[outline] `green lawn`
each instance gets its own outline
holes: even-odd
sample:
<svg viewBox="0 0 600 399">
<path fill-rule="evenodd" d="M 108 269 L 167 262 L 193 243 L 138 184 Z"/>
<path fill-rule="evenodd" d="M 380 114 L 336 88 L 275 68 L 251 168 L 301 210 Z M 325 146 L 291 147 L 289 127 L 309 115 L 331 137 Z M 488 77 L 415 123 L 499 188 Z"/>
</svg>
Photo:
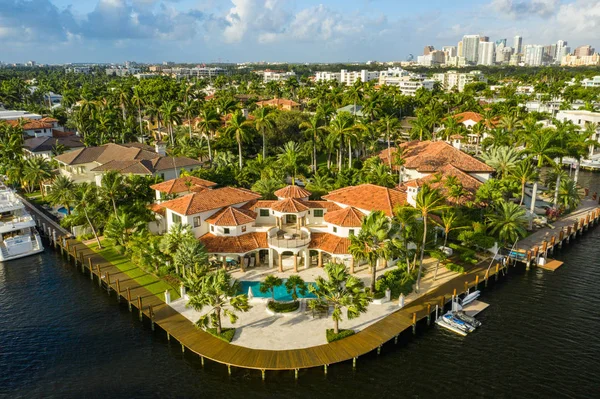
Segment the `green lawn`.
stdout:
<svg viewBox="0 0 600 399">
<path fill-rule="evenodd" d="M 171 300 L 176 300 L 180 297 L 178 288 L 172 286 L 165 281 L 143 270 L 131 262 L 126 256 L 122 255 L 111 246 L 106 246 L 105 242 L 102 250 L 98 250 L 96 242 L 92 244 L 88 244 L 88 247 L 104 257 L 108 261 L 120 270 L 126 274 L 159 298 L 164 301 L 164 293 L 168 288 L 171 292 Z"/>
</svg>

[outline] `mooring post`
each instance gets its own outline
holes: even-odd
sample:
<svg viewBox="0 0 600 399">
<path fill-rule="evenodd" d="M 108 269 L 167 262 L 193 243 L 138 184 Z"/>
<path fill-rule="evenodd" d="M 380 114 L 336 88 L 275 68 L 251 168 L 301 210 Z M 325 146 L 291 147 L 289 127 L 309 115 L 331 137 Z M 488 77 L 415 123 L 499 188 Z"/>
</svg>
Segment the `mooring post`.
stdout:
<svg viewBox="0 0 600 399">
<path fill-rule="evenodd" d="M 353 369 L 356 369 L 357 357 L 354 357 L 353 360 Z"/>
<path fill-rule="evenodd" d="M 167 338 L 168 342 L 170 342 L 170 338 L 171 338 L 170 334 L 167 330 Z M 203 362 L 203 359 L 202 360 Z"/>
<path fill-rule="evenodd" d="M 83 274 L 85 272 L 85 268 L 84 257 L 83 252 L 80 252 L 80 256 L 81 270 Z"/>
<path fill-rule="evenodd" d="M 435 313 L 435 320 L 439 319 L 438 318 L 439 310 L 439 305 L 436 304 Z"/>
<path fill-rule="evenodd" d="M 89 259 L 88 257 L 88 262 L 90 275 L 90 279 L 93 280 L 93 265 L 91 257 Z"/>
<path fill-rule="evenodd" d="M 380 355 L 382 346 L 380 344 L 377 349 L 377 354 Z"/>
<path fill-rule="evenodd" d="M 130 312 L 132 312 L 131 295 L 130 287 L 127 287 L 127 294 L 128 308 Z"/>
<path fill-rule="evenodd" d="M 202 356 L 200 356 L 201 363 L 201 367 L 204 367 L 204 357 Z"/>
<path fill-rule="evenodd" d="M 427 305 L 427 323 L 428 327 L 430 325 L 431 317 L 431 305 L 429 302 Z"/>
<path fill-rule="evenodd" d="M 475 282 L 475 290 L 478 290 L 479 279 L 479 275 L 476 275 Z"/>
<path fill-rule="evenodd" d="M 324 374 L 327 375 L 328 370 L 328 366 L 326 363 L 324 366 Z"/>
<path fill-rule="evenodd" d="M 121 293 L 120 284 L 120 280 L 118 279 L 116 279 L 115 284 L 116 284 L 116 288 L 117 298 L 118 302 L 120 302 L 120 296 L 121 298 L 120 291 Z"/>
<path fill-rule="evenodd" d="M 183 343 L 181 345 L 182 353 L 185 353 L 185 347 Z"/>
<path fill-rule="evenodd" d="M 106 275 L 107 291 L 108 295 L 110 295 L 111 289 L 110 272 L 108 271 L 106 271 Z"/>
<path fill-rule="evenodd" d="M 56 237 L 57 237 L 56 231 L 54 228 L 52 231 L 52 240 L 54 249 L 56 249 L 57 245 L 57 241 Z"/>
<path fill-rule="evenodd" d="M 265 372 L 265 369 L 261 369 L 262 379 L 264 382 L 266 378 Z"/>
<path fill-rule="evenodd" d="M 142 321 L 143 319 L 142 303 L 142 299 L 139 295 L 137 298 L 138 307 L 139 311 L 139 320 Z"/>
<path fill-rule="evenodd" d="M 297 369 L 294 370 L 295 374 L 295 380 L 298 380 L 298 374 L 299 370 Z"/>
<path fill-rule="evenodd" d="M 485 284 L 485 288 L 487 288 L 488 284 L 489 270 L 490 269 L 487 269 L 484 278 Z"/>
<path fill-rule="evenodd" d="M 464 283 L 465 289 L 465 295 L 468 295 L 469 294 L 469 290 L 468 281 L 465 281 L 465 285 Z"/>
<path fill-rule="evenodd" d="M 227 364 L 228 374 L 230 377 L 231 375 L 231 368 L 230 364 Z"/>
<path fill-rule="evenodd" d="M 414 336 L 416 333 L 416 324 L 417 316 L 416 312 L 413 312 L 412 324 L 412 328 L 413 334 Z"/>
<path fill-rule="evenodd" d="M 151 330 L 153 331 L 155 330 L 154 315 L 152 305 L 149 305 L 149 313 L 151 324 Z"/>
</svg>

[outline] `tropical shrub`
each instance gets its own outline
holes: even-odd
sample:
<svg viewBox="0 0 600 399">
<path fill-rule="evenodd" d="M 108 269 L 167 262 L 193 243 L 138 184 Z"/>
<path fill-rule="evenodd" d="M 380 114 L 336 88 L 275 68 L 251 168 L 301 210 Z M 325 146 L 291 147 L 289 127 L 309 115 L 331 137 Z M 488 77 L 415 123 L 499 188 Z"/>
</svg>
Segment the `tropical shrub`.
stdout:
<svg viewBox="0 0 600 399">
<path fill-rule="evenodd" d="M 355 334 L 354 330 L 345 329 L 341 329 L 338 333 L 335 333 L 333 329 L 327 329 L 326 334 L 327 339 L 328 343 L 330 343 L 350 336 Z"/>
<path fill-rule="evenodd" d="M 235 334 L 236 329 L 234 328 L 223 328 L 220 334 L 217 333 L 217 329 L 215 328 L 207 328 L 205 331 L 214 336 L 226 342 L 231 342 Z"/>
<path fill-rule="evenodd" d="M 392 298 L 397 298 L 402 294 L 407 295 L 413 290 L 413 286 L 416 280 L 416 274 L 414 269 L 412 273 L 408 272 L 405 264 L 400 264 L 397 268 L 386 272 L 376 281 L 376 288 L 374 296 L 375 299 L 379 299 L 383 297 L 386 290 L 390 288 Z"/>
<path fill-rule="evenodd" d="M 285 302 L 279 302 L 270 300 L 267 305 L 267 308 L 273 312 L 278 313 L 289 313 L 298 310 L 300 303 L 299 301 Z"/>
<path fill-rule="evenodd" d="M 460 274 L 464 274 L 465 272 L 465 271 L 464 267 L 455 263 L 449 262 L 444 265 L 449 271 L 456 272 Z"/>
</svg>

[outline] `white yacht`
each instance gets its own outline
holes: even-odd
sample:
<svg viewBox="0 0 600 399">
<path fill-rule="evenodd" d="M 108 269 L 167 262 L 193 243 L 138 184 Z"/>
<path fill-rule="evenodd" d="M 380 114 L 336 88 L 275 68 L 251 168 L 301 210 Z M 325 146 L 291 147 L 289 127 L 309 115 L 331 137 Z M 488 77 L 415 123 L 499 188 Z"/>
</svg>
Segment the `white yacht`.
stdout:
<svg viewBox="0 0 600 399">
<path fill-rule="evenodd" d="M 41 239 L 36 229 L 34 220 L 31 215 L 27 212 L 23 203 L 15 194 L 12 190 L 0 183 L 0 262 L 16 259 L 41 252 L 44 250 Z"/>
</svg>

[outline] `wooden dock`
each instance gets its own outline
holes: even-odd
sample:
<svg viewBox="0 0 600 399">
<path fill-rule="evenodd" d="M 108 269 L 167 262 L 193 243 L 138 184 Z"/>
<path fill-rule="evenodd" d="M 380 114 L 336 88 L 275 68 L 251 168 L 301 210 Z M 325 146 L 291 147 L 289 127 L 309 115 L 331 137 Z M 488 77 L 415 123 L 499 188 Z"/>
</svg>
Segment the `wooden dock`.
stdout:
<svg viewBox="0 0 600 399">
<path fill-rule="evenodd" d="M 264 379 L 266 370 L 296 370 L 309 368 L 322 367 L 326 373 L 329 365 L 352 360 L 354 365 L 359 357 L 374 351 L 380 352 L 383 345 L 392 341 L 397 342 L 399 335 L 408 330 L 416 333 L 418 324 L 432 324 L 437 306 L 440 312 L 447 308 L 453 295 L 460 295 L 487 285 L 490 278 L 496 279 L 506 270 L 497 263 L 481 262 L 459 278 L 452 279 L 370 326 L 345 339 L 326 344 L 308 348 L 288 350 L 264 350 L 242 347 L 224 341 L 196 328 L 194 324 L 163 301 L 84 244 L 66 236 L 64 230 L 59 231 L 50 223 L 45 223 L 42 228 L 54 248 L 67 256 L 71 261 L 109 294 L 126 303 L 130 310 L 138 313 L 140 320 L 148 319 L 154 331 L 156 325 L 166 332 L 167 338 L 177 340 L 183 352 L 191 352 L 199 356 L 204 364 L 204 359 L 209 359 L 227 366 L 229 373 L 232 367 L 260 370 Z M 599 223 L 600 211 L 596 209 L 569 228 L 560 231 L 569 232 L 559 242 L 553 242 L 553 248 L 593 224 Z M 534 252 L 529 249 L 527 253 L 529 263 L 533 258 Z M 41 224 L 40 212 L 33 208 Z M 548 244 L 541 251 L 548 252 Z"/>
<path fill-rule="evenodd" d="M 543 265 L 539 265 L 539 267 L 545 270 L 552 271 L 554 271 L 561 267 L 563 264 L 563 262 L 562 261 L 554 260 L 550 260 Z"/>
</svg>

